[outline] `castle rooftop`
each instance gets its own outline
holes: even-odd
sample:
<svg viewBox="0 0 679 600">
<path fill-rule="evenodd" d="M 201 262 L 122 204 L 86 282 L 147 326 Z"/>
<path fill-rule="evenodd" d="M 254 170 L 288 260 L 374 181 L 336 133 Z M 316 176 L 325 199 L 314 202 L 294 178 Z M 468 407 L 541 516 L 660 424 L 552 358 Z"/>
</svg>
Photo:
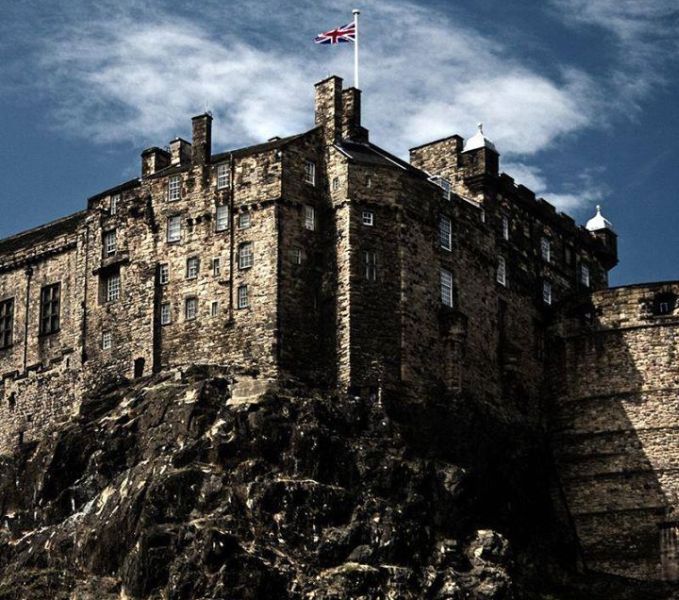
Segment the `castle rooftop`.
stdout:
<svg viewBox="0 0 679 600">
<path fill-rule="evenodd" d="M 604 217 L 601 213 L 601 209 L 600 205 L 596 205 L 596 215 L 592 218 L 586 223 L 586 229 L 590 231 L 597 231 L 607 229 L 613 231 L 613 227 L 611 222 Z"/>
<path fill-rule="evenodd" d="M 495 152 L 498 152 L 493 142 L 486 137 L 483 132 L 483 123 L 478 123 L 478 131 L 475 135 L 468 139 L 464 145 L 463 152 L 466 152 L 483 148 L 489 149 Z"/>
</svg>

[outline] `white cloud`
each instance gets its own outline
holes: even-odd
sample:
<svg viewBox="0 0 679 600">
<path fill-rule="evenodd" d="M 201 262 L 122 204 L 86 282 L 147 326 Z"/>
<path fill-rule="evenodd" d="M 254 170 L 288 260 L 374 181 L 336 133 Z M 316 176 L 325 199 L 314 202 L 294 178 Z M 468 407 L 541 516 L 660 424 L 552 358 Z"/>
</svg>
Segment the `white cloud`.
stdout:
<svg viewBox="0 0 679 600">
<path fill-rule="evenodd" d="M 561 211 L 568 212 L 585 208 L 601 201 L 607 194 L 609 190 L 599 182 L 600 171 L 594 169 L 583 171 L 561 191 L 553 190 L 540 168 L 521 162 L 512 162 L 504 165 L 503 169 L 513 177 L 517 185 L 523 185 L 535 192 L 536 196 L 543 197 Z"/>
<path fill-rule="evenodd" d="M 215 114 L 215 138 L 221 144 L 236 145 L 312 127 L 312 83 L 334 71 L 351 78 L 351 47 L 316 47 L 310 42 L 318 28 L 340 24 L 349 12 L 338 2 L 322 5 L 302 1 L 290 19 L 270 0 L 253 3 L 229 21 L 221 20 L 218 35 L 213 24 L 226 13 L 222 6 L 208 3 L 199 18 L 170 17 L 157 5 L 135 21 L 119 12 L 87 24 L 60 28 L 58 35 L 47 36 L 41 63 L 59 107 L 54 113 L 58 124 L 71 132 L 103 143 L 129 140 L 142 145 L 161 144 L 188 128 L 188 117 L 209 107 Z M 589 126 L 596 103 L 596 85 L 582 72 L 564 69 L 558 78 L 551 79 L 526 67 L 510 50 L 495 40 L 430 10 L 402 0 L 374 3 L 364 27 L 365 39 L 362 67 L 365 121 L 377 140 L 402 155 L 409 146 L 452 133 L 473 133 L 477 121 L 482 121 L 504 154 L 533 154 L 553 144 L 561 136 Z M 275 44 L 256 45 L 261 35 L 251 30 L 260 26 L 265 13 L 267 30 L 276 38 Z M 405 33 L 394 37 L 395 29 Z"/>
</svg>

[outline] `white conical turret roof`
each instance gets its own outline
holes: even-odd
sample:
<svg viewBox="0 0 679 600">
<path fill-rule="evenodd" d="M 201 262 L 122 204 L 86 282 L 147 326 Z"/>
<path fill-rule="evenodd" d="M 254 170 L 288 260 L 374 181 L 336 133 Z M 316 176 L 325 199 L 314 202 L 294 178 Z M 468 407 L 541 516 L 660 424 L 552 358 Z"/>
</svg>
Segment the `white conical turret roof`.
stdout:
<svg viewBox="0 0 679 600">
<path fill-rule="evenodd" d="M 594 231 L 606 229 L 614 231 L 611 222 L 606 219 L 601 213 L 601 209 L 600 205 L 596 205 L 596 215 L 592 218 L 586 223 L 586 229 L 590 231 Z"/>
<path fill-rule="evenodd" d="M 483 132 L 483 123 L 478 123 L 478 132 L 466 141 L 463 148 L 463 152 L 465 152 L 482 148 L 487 148 L 497 152 L 497 150 L 493 142 L 486 137 Z"/>
</svg>

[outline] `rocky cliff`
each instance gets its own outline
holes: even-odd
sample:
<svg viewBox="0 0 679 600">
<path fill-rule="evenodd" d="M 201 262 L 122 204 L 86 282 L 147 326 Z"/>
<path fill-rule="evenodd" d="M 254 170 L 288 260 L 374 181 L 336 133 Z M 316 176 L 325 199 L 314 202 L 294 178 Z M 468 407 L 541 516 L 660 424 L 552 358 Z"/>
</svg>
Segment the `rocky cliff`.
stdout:
<svg viewBox="0 0 679 600">
<path fill-rule="evenodd" d="M 230 402 L 231 373 L 196 367 L 129 382 L 115 381 L 84 399 L 78 417 L 41 444 L 26 445 L 0 461 L 0 599 L 118 599 L 122 598 L 211 599 L 474 599 L 670 598 L 672 591 L 661 586 L 642 588 L 627 581 L 574 575 L 578 552 L 550 481 L 551 465 L 539 429 L 512 422 L 488 408 L 453 398 L 411 404 L 389 396 L 365 398 L 315 394 L 301 388 L 267 396 L 255 403 Z"/>
</svg>

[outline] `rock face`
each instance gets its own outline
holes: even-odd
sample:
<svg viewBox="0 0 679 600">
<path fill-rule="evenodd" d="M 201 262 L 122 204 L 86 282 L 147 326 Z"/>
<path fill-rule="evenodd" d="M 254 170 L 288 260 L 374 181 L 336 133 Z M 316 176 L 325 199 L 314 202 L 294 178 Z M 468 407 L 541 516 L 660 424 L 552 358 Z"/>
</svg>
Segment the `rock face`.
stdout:
<svg viewBox="0 0 679 600">
<path fill-rule="evenodd" d="M 4 523 L 0 536 L 0 599 L 117 599 L 121 598 L 214 599 L 392 599 L 633 598 L 671 598 L 670 591 L 660 587 L 637 590 L 633 585 L 571 576 L 566 567 L 576 559 L 549 502 L 539 443 L 482 411 L 463 410 L 460 405 L 404 407 L 394 399 L 319 396 L 302 390 L 273 394 L 249 404 L 230 403 L 231 374 L 195 367 L 183 372 L 169 372 L 133 382 L 118 381 L 84 400 L 78 417 L 39 445 L 27 445 L 0 463 L 0 509 Z M 477 424 L 478 435 L 462 437 L 472 421 Z"/>
</svg>

